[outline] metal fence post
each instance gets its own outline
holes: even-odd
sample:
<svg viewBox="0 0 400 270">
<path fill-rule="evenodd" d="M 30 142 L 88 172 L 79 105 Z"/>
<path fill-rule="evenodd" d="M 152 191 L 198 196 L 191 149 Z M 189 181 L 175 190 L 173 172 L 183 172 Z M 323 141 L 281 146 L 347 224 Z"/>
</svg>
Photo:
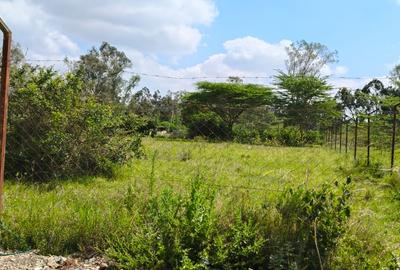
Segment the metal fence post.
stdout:
<svg viewBox="0 0 400 270">
<path fill-rule="evenodd" d="M 357 158 L 357 143 L 358 127 L 358 117 L 356 117 L 355 122 L 354 140 L 354 159 L 356 162 Z"/>
<path fill-rule="evenodd" d="M 339 151 L 341 154 L 342 150 L 342 123 L 340 123 L 339 128 Z"/>
<path fill-rule="evenodd" d="M 10 29 L 6 25 L 0 18 L 0 29 L 3 33 L 2 61 L 1 74 L 1 82 L 0 105 L 0 117 L 1 121 L 0 136 L 0 175 L 0 212 L 4 211 L 3 210 L 3 193 L 5 165 L 6 136 L 7 122 L 8 98 L 8 93 L 10 72 L 11 52 L 11 41 L 12 35 Z"/>
<path fill-rule="evenodd" d="M 348 151 L 348 123 L 350 122 L 346 121 L 346 128 L 345 143 L 345 152 L 347 155 Z"/>
<path fill-rule="evenodd" d="M 393 108 L 393 117 L 392 130 L 392 134 L 391 151 L 391 168 L 393 171 L 394 166 L 395 148 L 396 132 L 397 112 L 397 108 L 400 104 L 396 104 Z"/>
<path fill-rule="evenodd" d="M 334 149 L 337 150 L 337 127 L 335 124 L 334 129 Z"/>
<path fill-rule="evenodd" d="M 368 115 L 367 122 L 367 166 L 371 165 L 370 164 L 370 146 L 371 142 L 370 137 L 370 127 L 371 129 L 370 122 L 370 115 Z"/>
</svg>

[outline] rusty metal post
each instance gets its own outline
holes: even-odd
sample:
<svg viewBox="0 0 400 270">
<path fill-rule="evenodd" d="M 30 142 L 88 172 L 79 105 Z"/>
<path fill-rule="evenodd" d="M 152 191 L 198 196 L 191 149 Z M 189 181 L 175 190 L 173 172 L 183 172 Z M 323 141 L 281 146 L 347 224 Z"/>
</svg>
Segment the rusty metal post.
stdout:
<svg viewBox="0 0 400 270">
<path fill-rule="evenodd" d="M 392 134 L 391 151 L 391 168 L 393 171 L 394 166 L 395 148 L 396 133 L 397 117 L 397 108 L 400 104 L 398 104 L 393 107 L 393 117 L 392 130 Z"/>
<path fill-rule="evenodd" d="M 12 34 L 10 30 L 4 22 L 0 19 L 0 29 L 3 33 L 2 61 L 1 74 L 0 112 L 0 119 L 1 123 L 0 132 L 0 189 L 0 214 L 3 210 L 3 191 L 4 183 L 5 161 L 6 139 L 7 120 L 8 100 L 9 79 L 10 75 L 11 49 L 11 44 Z"/>
<path fill-rule="evenodd" d="M 355 122 L 354 140 L 354 161 L 358 160 L 357 159 L 357 144 L 358 128 L 358 117 L 356 117 Z"/>
<path fill-rule="evenodd" d="M 370 164 L 370 148 L 371 144 L 370 135 L 371 128 L 370 119 L 370 115 L 368 115 L 367 122 L 367 166 L 371 165 Z"/>
</svg>

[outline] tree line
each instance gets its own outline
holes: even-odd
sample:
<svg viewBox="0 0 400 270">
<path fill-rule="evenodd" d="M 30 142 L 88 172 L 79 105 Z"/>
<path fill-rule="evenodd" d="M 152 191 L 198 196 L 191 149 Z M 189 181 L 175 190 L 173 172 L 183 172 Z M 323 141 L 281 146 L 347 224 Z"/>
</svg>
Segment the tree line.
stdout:
<svg viewBox="0 0 400 270">
<path fill-rule="evenodd" d="M 301 41 L 288 46 L 285 70 L 278 70 L 273 82 L 273 86 L 246 84 L 238 77 L 230 77 L 227 82 L 200 82 L 196 84 L 197 92 L 182 92 L 174 96 L 168 93 L 164 98 L 168 99 L 168 103 L 160 103 L 163 99 L 156 90 L 153 97 L 147 88 L 136 93 L 135 106 L 140 109 L 135 112 L 153 119 L 158 130 L 168 130 L 171 136 L 191 138 L 200 137 L 215 140 L 233 140 L 246 143 L 265 143 L 282 145 L 299 146 L 318 143 L 322 142 L 324 132 L 337 123 L 351 120 L 364 121 L 368 117 L 381 115 L 387 113 L 392 106 L 400 101 L 400 65 L 394 68 L 390 76 L 390 84 L 386 85 L 378 79 L 373 79 L 364 86 L 358 89 L 342 88 L 336 89 L 328 83 L 329 76 L 322 75 L 322 71 L 327 65 L 338 62 L 337 52 L 329 50 L 324 44 Z M 160 111 L 175 113 L 164 114 Z"/>
<path fill-rule="evenodd" d="M 169 92 L 163 95 L 158 90 L 153 91 L 146 87 L 135 91 L 141 77 L 135 75 L 127 77 L 124 71 L 134 65 L 124 52 L 104 41 L 99 48 L 93 48 L 76 61 L 64 60 L 69 70 L 61 73 L 50 67 L 28 64 L 20 46 L 13 46 L 12 57 L 7 155 L 7 177 L 41 179 L 77 176 L 84 174 L 111 174 L 115 164 L 124 163 L 132 157 L 142 155 L 140 138 L 145 135 L 192 139 L 199 137 L 210 140 L 297 146 L 321 143 L 324 130 L 343 119 L 361 119 L 366 115 L 381 114 L 400 100 L 400 64 L 391 72 L 391 84 L 386 86 L 376 78 L 360 89 L 341 88 L 334 96 L 333 88 L 322 71 L 327 65 L 337 62 L 337 52 L 329 50 L 324 44 L 302 41 L 289 45 L 284 70 L 279 70 L 275 76 L 273 86 L 246 84 L 238 77 L 231 76 L 226 82 L 197 82 L 195 91 Z"/>
</svg>

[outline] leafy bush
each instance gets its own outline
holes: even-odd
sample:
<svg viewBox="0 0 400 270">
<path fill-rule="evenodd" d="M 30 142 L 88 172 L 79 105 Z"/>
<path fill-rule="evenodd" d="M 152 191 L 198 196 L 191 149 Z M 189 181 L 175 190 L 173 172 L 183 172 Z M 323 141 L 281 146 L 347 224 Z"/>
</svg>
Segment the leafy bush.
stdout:
<svg viewBox="0 0 400 270">
<path fill-rule="evenodd" d="M 233 131 L 234 141 L 240 143 L 252 144 L 259 143 L 260 141 L 260 136 L 258 131 L 254 129 L 247 128 L 246 126 L 242 125 L 235 125 L 233 129 Z"/>
<path fill-rule="evenodd" d="M 187 126 L 188 130 L 188 137 L 193 138 L 198 136 L 205 137 L 211 139 L 216 139 L 220 140 L 229 138 L 231 133 L 228 128 L 222 120 L 218 115 L 212 112 L 202 112 L 198 111 L 198 112 L 184 114 L 183 123 Z"/>
<path fill-rule="evenodd" d="M 299 269 L 307 268 L 310 269 L 320 269 L 321 265 L 328 261 L 330 253 L 335 247 L 340 237 L 345 231 L 345 224 L 350 215 L 350 209 L 348 204 L 349 194 L 348 186 L 351 182 L 349 178 L 346 183 L 342 185 L 336 184 L 339 190 L 335 190 L 324 184 L 320 190 L 308 190 L 300 187 L 297 190 L 289 189 L 281 196 L 277 206 L 277 210 L 281 217 L 277 230 L 280 232 L 273 236 L 277 237 L 272 240 L 278 248 L 277 255 L 272 254 L 272 262 L 278 263 L 278 265 L 273 265 L 273 269 L 286 269 L 291 268 L 295 265 Z"/>
<path fill-rule="evenodd" d="M 232 225 L 227 229 L 225 233 L 220 234 L 213 243 L 214 247 L 211 258 L 212 264 L 214 269 L 266 269 L 267 263 L 268 241 L 258 223 L 250 218 L 247 218 L 239 209 Z"/>
<path fill-rule="evenodd" d="M 321 143 L 321 134 L 317 131 L 309 130 L 311 131 L 302 131 L 297 127 L 290 126 L 279 129 L 266 130 L 264 133 L 265 138 L 267 142 L 277 142 L 281 145 L 288 146 L 294 146 L 296 147 Z"/>
<path fill-rule="evenodd" d="M 112 236 L 109 241 L 111 246 L 107 251 L 108 255 L 116 260 L 123 269 L 200 269 L 195 267 L 205 266 L 205 253 L 212 239 L 215 221 L 214 220 L 213 209 L 214 193 L 200 186 L 200 182 L 197 180 L 192 183 L 190 194 L 186 197 L 182 197 L 173 193 L 169 190 L 165 190 L 157 197 L 153 197 L 140 209 L 144 212 L 137 219 L 137 225 L 134 232 L 130 234 L 124 232 L 119 236 Z M 117 242 L 114 238 L 118 238 Z"/>
<path fill-rule="evenodd" d="M 143 203 L 132 204 L 134 192 L 128 192 L 126 199 L 127 210 L 135 214 L 135 225 L 131 232 L 122 231 L 110 237 L 108 242 L 110 246 L 106 252 L 108 256 L 114 259 L 122 269 L 316 269 L 320 269 L 320 262 L 326 265 L 330 254 L 335 248 L 338 240 L 345 230 L 345 224 L 350 214 L 347 202 L 349 195 L 347 187 L 350 181 L 336 189 L 325 186 L 318 190 L 310 190 L 302 188 L 288 190 L 281 195 L 277 203 L 264 202 L 265 205 L 271 205 L 267 212 L 262 207 L 250 213 L 244 213 L 244 209 L 238 207 L 232 220 L 219 213 L 214 202 L 215 193 L 197 179 L 192 184 L 189 194 L 185 196 L 178 195 L 169 190 L 165 190 L 158 196 L 152 197 Z M 133 212 L 138 208 L 140 212 Z"/>
<path fill-rule="evenodd" d="M 100 103 L 96 98 L 89 96 L 82 96 L 82 92 L 85 87 L 78 74 L 68 74 L 64 77 L 59 75 L 51 69 L 42 68 L 34 71 L 24 84 L 11 92 L 9 99 L 9 125 L 8 130 L 6 171 L 7 177 L 37 180 L 99 174 L 110 175 L 114 164 L 122 163 L 134 156 L 140 154 L 141 139 L 137 131 L 127 127 L 128 120 L 126 116 L 111 105 Z M 135 126 L 138 124 L 130 121 L 129 125 Z"/>
</svg>

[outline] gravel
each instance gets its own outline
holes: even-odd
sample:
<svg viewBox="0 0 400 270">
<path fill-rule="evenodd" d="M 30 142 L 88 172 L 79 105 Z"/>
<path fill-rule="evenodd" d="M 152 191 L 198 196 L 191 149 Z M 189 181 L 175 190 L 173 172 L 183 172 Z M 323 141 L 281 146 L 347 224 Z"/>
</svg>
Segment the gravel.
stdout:
<svg viewBox="0 0 400 270">
<path fill-rule="evenodd" d="M 48 270 L 52 269 L 69 270 L 103 270 L 110 269 L 104 258 L 95 256 L 91 258 L 86 259 L 73 257 L 73 256 L 68 257 L 56 256 L 43 256 L 34 251 L 26 253 L 23 253 L 5 256 L 0 256 L 0 270 Z M 4 253 L 0 251 L 0 254 L 4 254 Z"/>
</svg>

